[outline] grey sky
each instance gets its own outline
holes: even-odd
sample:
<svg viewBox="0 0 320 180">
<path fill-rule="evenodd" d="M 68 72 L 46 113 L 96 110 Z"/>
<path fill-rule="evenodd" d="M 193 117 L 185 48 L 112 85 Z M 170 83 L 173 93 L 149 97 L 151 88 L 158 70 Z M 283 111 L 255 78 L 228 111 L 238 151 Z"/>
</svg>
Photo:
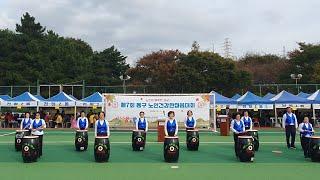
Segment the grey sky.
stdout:
<svg viewBox="0 0 320 180">
<path fill-rule="evenodd" d="M 212 49 L 213 43 L 217 52 L 222 53 L 224 38 L 229 37 L 232 43 L 232 54 L 238 57 L 250 52 L 282 54 L 283 45 L 289 51 L 296 47 L 296 42 L 302 41 L 313 43 L 319 42 L 320 36 L 319 30 L 320 25 L 317 21 L 320 16 L 320 0 L 314 0 L 303 1 L 297 0 L 181 0 L 64 0 L 0 0 L 0 28 L 14 29 L 22 14 L 28 10 L 41 24 L 63 36 L 70 36 L 80 38 L 86 41 L 96 50 L 101 50 L 114 44 L 118 49 L 128 56 L 128 63 L 132 64 L 140 57 L 147 53 L 161 49 L 179 49 L 184 52 L 188 52 L 193 41 L 197 40 L 203 50 Z"/>
</svg>

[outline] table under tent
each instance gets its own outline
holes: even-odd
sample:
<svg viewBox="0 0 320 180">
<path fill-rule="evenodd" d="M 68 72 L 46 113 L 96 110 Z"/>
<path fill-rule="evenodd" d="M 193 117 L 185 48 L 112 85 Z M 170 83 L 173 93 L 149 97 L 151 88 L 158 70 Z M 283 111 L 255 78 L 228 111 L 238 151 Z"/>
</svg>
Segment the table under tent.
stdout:
<svg viewBox="0 0 320 180">
<path fill-rule="evenodd" d="M 303 116 L 309 116 L 308 113 L 310 113 L 311 109 L 311 105 L 310 101 L 306 98 L 303 98 L 290 93 L 284 90 L 278 94 L 274 97 L 270 99 L 274 104 L 275 105 L 274 112 L 274 117 L 269 118 L 272 120 L 276 127 L 281 127 L 282 125 L 282 117 L 285 112 L 287 107 L 291 106 L 293 110 L 297 117 L 299 123 L 303 120 Z"/>
<path fill-rule="evenodd" d="M 251 116 L 253 121 L 253 125 L 258 125 L 256 126 L 260 127 L 260 124 L 264 124 L 265 127 L 268 124 L 272 125 L 266 113 L 272 111 L 273 109 L 273 104 L 269 99 L 265 99 L 252 93 L 253 92 L 248 91 L 243 95 L 239 98 L 237 100 L 237 104 L 238 104 L 237 108 L 239 112 L 240 112 L 242 116 L 244 111 L 248 111 L 249 112 L 249 116 Z"/>
</svg>

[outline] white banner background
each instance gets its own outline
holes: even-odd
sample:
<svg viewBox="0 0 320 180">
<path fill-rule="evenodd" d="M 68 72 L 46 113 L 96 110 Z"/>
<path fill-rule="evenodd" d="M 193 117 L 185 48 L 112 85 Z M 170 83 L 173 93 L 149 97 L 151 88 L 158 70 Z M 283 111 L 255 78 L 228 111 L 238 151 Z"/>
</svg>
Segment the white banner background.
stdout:
<svg viewBox="0 0 320 180">
<path fill-rule="evenodd" d="M 110 121 L 116 120 L 125 121 L 132 121 L 133 118 L 138 117 L 140 111 L 144 111 L 146 117 L 150 121 L 155 121 L 159 119 L 163 119 L 167 117 L 167 113 L 171 110 L 175 112 L 176 118 L 179 122 L 183 122 L 186 117 L 187 110 L 192 110 L 195 118 L 201 121 L 209 121 L 210 117 L 209 107 L 210 107 L 209 94 L 172 95 L 167 94 L 165 95 L 149 95 L 115 94 L 104 94 L 103 97 L 104 97 L 105 105 L 106 119 Z"/>
</svg>

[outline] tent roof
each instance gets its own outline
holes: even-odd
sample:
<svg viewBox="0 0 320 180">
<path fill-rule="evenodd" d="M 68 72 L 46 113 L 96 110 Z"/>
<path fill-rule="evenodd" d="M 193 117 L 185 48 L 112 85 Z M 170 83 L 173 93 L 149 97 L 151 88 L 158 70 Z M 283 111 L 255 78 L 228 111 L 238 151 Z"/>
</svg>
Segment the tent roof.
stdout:
<svg viewBox="0 0 320 180">
<path fill-rule="evenodd" d="M 301 92 L 296 95 L 303 98 L 306 98 L 310 96 L 310 94 L 302 92 Z"/>
<path fill-rule="evenodd" d="M 46 99 L 40 95 L 34 95 L 35 97 L 41 101 L 45 101 Z"/>
<path fill-rule="evenodd" d="M 313 102 L 311 103 L 320 103 L 320 90 L 317 90 L 317 91 L 310 95 L 307 99 L 311 101 Z"/>
<path fill-rule="evenodd" d="M 78 99 L 72 95 L 71 94 L 67 95 L 73 99 L 73 100 L 77 101 Z"/>
<path fill-rule="evenodd" d="M 274 97 L 270 99 L 272 101 L 276 103 L 294 103 L 301 104 L 301 103 L 303 104 L 310 103 L 308 99 L 307 98 L 303 98 L 292 94 L 284 90 L 278 94 Z"/>
<path fill-rule="evenodd" d="M 236 94 L 230 98 L 236 100 L 241 97 L 241 95 L 237 93 L 238 94 Z"/>
<path fill-rule="evenodd" d="M 262 98 L 265 99 L 269 99 L 269 100 L 275 96 L 275 94 L 269 93 L 268 93 Z"/>
<path fill-rule="evenodd" d="M 60 102 L 71 101 L 75 101 L 74 99 L 65 93 L 63 92 L 61 92 L 57 94 L 56 95 L 51 97 L 52 98 L 47 99 L 47 101 L 55 101 Z"/>
<path fill-rule="evenodd" d="M 216 104 L 237 104 L 236 100 L 229 98 L 226 97 L 214 91 L 209 92 L 216 95 L 215 96 Z M 213 96 L 210 96 L 210 104 L 213 104 Z"/>
<path fill-rule="evenodd" d="M 10 99 L 12 98 L 8 95 L 0 95 L 0 99 L 5 100 L 5 101 Z"/>
<path fill-rule="evenodd" d="M 237 99 L 238 103 L 241 104 L 271 104 L 272 102 L 270 100 L 261 98 L 261 97 L 254 94 L 251 92 L 249 91 L 244 94 L 244 95 Z"/>
<path fill-rule="evenodd" d="M 28 92 L 25 92 L 21 94 L 8 100 L 9 101 L 39 101 L 39 99 L 35 97 L 35 96 Z"/>
<path fill-rule="evenodd" d="M 88 102 L 102 102 L 102 97 L 103 97 L 101 93 L 97 92 L 94 93 L 87 97 L 81 100 L 81 101 Z"/>
</svg>

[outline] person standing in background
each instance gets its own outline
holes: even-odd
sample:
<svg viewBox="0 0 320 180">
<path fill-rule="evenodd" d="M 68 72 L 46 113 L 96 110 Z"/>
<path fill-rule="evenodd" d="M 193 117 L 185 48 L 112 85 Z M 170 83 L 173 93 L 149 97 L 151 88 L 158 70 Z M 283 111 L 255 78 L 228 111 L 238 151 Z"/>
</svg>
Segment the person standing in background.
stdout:
<svg viewBox="0 0 320 180">
<path fill-rule="evenodd" d="M 285 129 L 286 138 L 287 148 L 294 149 L 296 149 L 295 144 L 296 129 L 298 128 L 298 123 L 296 115 L 293 113 L 291 107 L 287 107 L 286 109 L 286 113 L 283 114 L 282 127 L 286 128 Z M 291 140 L 290 142 L 290 138 L 291 136 Z"/>
<path fill-rule="evenodd" d="M 252 119 L 253 118 L 249 117 L 248 111 L 244 111 L 244 115 L 241 119 L 244 123 L 246 131 L 247 130 L 252 130 L 253 122 L 252 123 Z"/>
</svg>

